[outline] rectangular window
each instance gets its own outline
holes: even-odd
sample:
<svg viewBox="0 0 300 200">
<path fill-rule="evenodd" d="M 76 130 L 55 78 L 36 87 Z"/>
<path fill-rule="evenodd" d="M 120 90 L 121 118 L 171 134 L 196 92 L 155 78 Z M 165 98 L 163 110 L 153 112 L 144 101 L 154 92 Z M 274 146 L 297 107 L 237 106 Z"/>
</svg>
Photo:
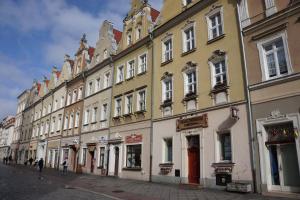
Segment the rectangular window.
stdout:
<svg viewBox="0 0 300 200">
<path fill-rule="evenodd" d="M 78 128 L 79 124 L 79 112 L 77 112 L 75 117 L 75 121 L 74 126 L 76 128 Z"/>
<path fill-rule="evenodd" d="M 139 56 L 139 65 L 138 72 L 139 74 L 142 73 L 146 72 L 147 64 L 147 54 L 142 54 L 144 55 Z"/>
<path fill-rule="evenodd" d="M 223 34 L 223 29 L 221 13 L 219 12 L 209 17 L 209 39 L 213 39 Z"/>
<path fill-rule="evenodd" d="M 65 116 L 64 129 L 65 131 L 68 127 L 68 123 L 69 121 L 68 116 Z"/>
<path fill-rule="evenodd" d="M 57 110 L 58 106 L 58 100 L 55 100 L 54 105 L 54 110 Z"/>
<path fill-rule="evenodd" d="M 220 160 L 223 161 L 231 161 L 232 159 L 232 153 L 231 142 L 231 138 L 230 133 L 222 133 L 224 134 L 219 134 L 220 150 Z"/>
<path fill-rule="evenodd" d="M 267 72 L 268 78 L 273 78 L 288 74 L 287 60 L 285 51 L 286 51 L 284 47 L 282 38 L 278 38 L 278 39 L 272 41 L 264 45 L 263 45 L 265 64 L 266 62 Z"/>
<path fill-rule="evenodd" d="M 84 123 L 85 125 L 89 123 L 89 112 L 90 112 L 88 108 L 85 112 L 84 121 Z"/>
<path fill-rule="evenodd" d="M 106 73 L 105 76 L 104 84 L 104 88 L 106 88 L 110 86 L 110 73 Z"/>
<path fill-rule="evenodd" d="M 77 94 L 77 90 L 74 90 L 73 92 L 72 103 L 75 103 L 76 102 Z"/>
<path fill-rule="evenodd" d="M 48 106 L 48 114 L 52 112 L 51 111 L 52 105 L 50 103 Z"/>
<path fill-rule="evenodd" d="M 184 31 L 184 52 L 187 52 L 193 50 L 195 47 L 194 29 L 194 27 L 191 27 L 185 30 Z"/>
<path fill-rule="evenodd" d="M 115 117 L 120 116 L 121 116 L 121 112 L 122 108 L 121 106 L 122 102 L 121 98 L 119 98 L 115 100 Z"/>
<path fill-rule="evenodd" d="M 143 90 L 138 92 L 137 103 L 137 110 L 140 111 L 145 111 L 146 109 L 146 92 L 147 91 Z"/>
<path fill-rule="evenodd" d="M 99 155 L 99 166 L 100 168 L 104 168 L 104 164 L 105 154 L 105 147 L 100 147 L 99 152 L 100 152 Z"/>
<path fill-rule="evenodd" d="M 132 107 L 133 95 L 132 94 L 127 96 L 126 95 L 125 103 L 126 107 L 125 108 L 125 114 L 131 114 L 132 112 Z"/>
<path fill-rule="evenodd" d="M 196 94 L 196 84 L 197 86 L 196 79 L 196 72 L 194 69 L 193 71 L 186 73 L 186 82 L 187 80 L 186 85 L 187 83 L 186 88 L 186 94 Z"/>
<path fill-rule="evenodd" d="M 71 113 L 70 118 L 69 127 L 67 128 L 72 129 L 73 127 L 74 119 L 74 115 L 72 114 Z"/>
<path fill-rule="evenodd" d="M 135 69 L 133 68 L 135 68 L 134 64 L 134 60 L 130 61 L 129 60 L 127 67 L 127 79 L 134 77 L 134 73 Z"/>
<path fill-rule="evenodd" d="M 92 117 L 92 121 L 90 122 L 95 123 L 96 121 L 97 109 L 99 108 L 95 107 L 93 109 Z"/>
<path fill-rule="evenodd" d="M 165 138 L 164 141 L 164 162 L 167 163 L 169 162 L 170 164 L 172 161 L 172 138 Z"/>
<path fill-rule="evenodd" d="M 65 101 L 64 100 L 64 96 L 61 97 L 60 108 L 64 107 Z"/>
<path fill-rule="evenodd" d="M 54 132 L 55 122 L 55 117 L 52 118 L 51 132 L 52 134 Z"/>
<path fill-rule="evenodd" d="M 117 82 L 115 83 L 119 83 L 123 81 L 124 81 L 124 66 L 122 65 L 123 66 L 119 66 L 117 72 Z"/>
<path fill-rule="evenodd" d="M 127 145 L 127 149 L 126 166 L 128 168 L 141 168 L 141 144 L 137 144 L 139 145 Z"/>
<path fill-rule="evenodd" d="M 226 69 L 225 60 L 222 60 L 222 61 L 215 63 L 214 64 L 214 85 L 223 84 L 227 84 L 227 80 Z"/>
<path fill-rule="evenodd" d="M 172 100 L 172 80 L 170 79 L 166 80 L 163 82 L 164 89 L 163 87 L 163 94 L 164 92 L 163 96 L 163 100 Z"/>
<path fill-rule="evenodd" d="M 71 103 L 72 96 L 70 92 L 68 95 L 67 105 L 70 105 Z"/>
<path fill-rule="evenodd" d="M 131 32 L 128 32 L 127 35 L 127 45 L 130 45 L 132 42 L 132 37 Z"/>
<path fill-rule="evenodd" d="M 91 95 L 93 91 L 92 92 L 93 82 L 91 82 L 93 81 L 89 82 L 87 90 L 87 96 Z"/>
<path fill-rule="evenodd" d="M 101 117 L 101 121 L 107 120 L 107 104 L 103 104 L 102 107 Z"/>
<path fill-rule="evenodd" d="M 99 77 L 96 81 L 96 91 L 100 91 L 100 79 Z"/>
<path fill-rule="evenodd" d="M 57 125 L 56 131 L 60 131 L 61 127 L 62 116 L 60 114 L 59 117 Z"/>
<path fill-rule="evenodd" d="M 78 96 L 78 100 L 81 100 L 82 99 L 82 95 L 83 89 L 82 87 L 80 88 L 79 89 Z"/>
<path fill-rule="evenodd" d="M 163 46 L 164 49 L 163 56 L 163 62 L 164 62 L 168 61 L 172 59 L 172 39 L 169 39 L 162 44 L 164 44 L 164 48 Z"/>
<path fill-rule="evenodd" d="M 86 160 L 87 148 L 83 148 L 82 151 L 82 165 L 85 166 L 86 164 Z"/>
</svg>

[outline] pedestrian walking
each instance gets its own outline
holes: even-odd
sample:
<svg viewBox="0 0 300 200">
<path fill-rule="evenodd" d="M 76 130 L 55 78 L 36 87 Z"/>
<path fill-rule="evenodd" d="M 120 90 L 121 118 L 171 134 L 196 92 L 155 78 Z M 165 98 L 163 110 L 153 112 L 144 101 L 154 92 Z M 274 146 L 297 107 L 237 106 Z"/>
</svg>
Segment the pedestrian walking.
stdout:
<svg viewBox="0 0 300 200">
<path fill-rule="evenodd" d="M 63 167 L 63 174 L 67 174 L 67 170 L 68 166 L 67 164 L 67 160 L 64 160 L 63 165 L 62 163 Z"/>
<path fill-rule="evenodd" d="M 33 162 L 33 158 L 31 157 L 29 160 L 29 162 L 30 166 L 31 166 Z"/>
<path fill-rule="evenodd" d="M 13 163 L 12 162 L 12 156 L 10 155 L 8 159 L 9 159 L 9 164 Z"/>
<path fill-rule="evenodd" d="M 7 166 L 8 162 L 8 157 L 5 157 L 5 163 Z"/>
<path fill-rule="evenodd" d="M 41 175 L 44 164 L 44 162 L 43 158 L 40 158 L 40 160 L 38 162 L 39 175 L 39 179 L 42 179 Z"/>
</svg>

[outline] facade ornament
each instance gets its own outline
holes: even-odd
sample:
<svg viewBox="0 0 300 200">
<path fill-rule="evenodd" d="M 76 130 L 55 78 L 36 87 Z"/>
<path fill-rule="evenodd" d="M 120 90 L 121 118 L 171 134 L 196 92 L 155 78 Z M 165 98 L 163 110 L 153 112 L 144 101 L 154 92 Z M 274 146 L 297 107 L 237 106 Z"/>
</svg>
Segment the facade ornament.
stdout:
<svg viewBox="0 0 300 200">
<path fill-rule="evenodd" d="M 287 117 L 283 114 L 282 115 L 278 109 L 275 110 L 273 110 L 268 117 L 268 119 L 274 119 Z"/>
<path fill-rule="evenodd" d="M 173 75 L 173 74 L 169 72 L 165 72 L 161 78 L 161 80 L 170 79 Z"/>
<path fill-rule="evenodd" d="M 226 53 L 225 51 L 218 49 L 219 50 L 215 50 L 212 54 L 214 54 L 207 60 L 213 62 L 214 61 L 218 61 L 216 60 L 223 59 L 225 57 Z"/>
<path fill-rule="evenodd" d="M 187 62 L 185 66 L 182 68 L 182 72 L 191 71 L 189 70 L 194 70 L 196 68 L 197 64 L 195 62 L 191 61 Z"/>
</svg>

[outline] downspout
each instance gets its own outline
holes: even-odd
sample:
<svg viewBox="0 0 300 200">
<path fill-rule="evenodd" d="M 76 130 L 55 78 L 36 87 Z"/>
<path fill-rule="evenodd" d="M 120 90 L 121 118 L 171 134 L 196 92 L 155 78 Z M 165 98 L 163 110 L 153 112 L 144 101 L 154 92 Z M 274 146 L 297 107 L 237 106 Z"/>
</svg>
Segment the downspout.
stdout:
<svg viewBox="0 0 300 200">
<path fill-rule="evenodd" d="M 240 15 L 240 9 L 238 1 L 237 3 L 238 21 L 239 27 L 241 46 L 242 44 L 242 50 L 243 76 L 244 83 L 245 87 L 244 86 L 246 97 L 247 105 L 246 110 L 247 108 L 247 115 L 248 113 L 247 120 L 249 129 L 248 130 L 249 143 L 250 147 L 250 151 L 251 159 L 250 159 L 252 171 L 253 187 L 253 191 L 257 193 L 256 170 L 256 164 L 254 152 L 254 146 L 255 148 L 254 141 L 253 129 L 252 125 L 253 123 L 252 116 L 251 101 L 249 87 L 249 83 L 247 69 L 247 65 L 245 51 L 245 45 L 244 43 L 242 29 Z"/>
<path fill-rule="evenodd" d="M 154 63 L 154 46 L 153 39 L 154 39 L 153 35 L 153 31 L 152 29 L 150 33 L 149 33 L 151 49 L 151 71 L 152 69 L 151 76 L 151 116 L 150 114 L 151 118 L 150 123 L 151 124 L 150 131 L 150 159 L 149 182 L 152 182 L 152 168 L 153 150 L 153 117 L 154 105 L 153 107 L 154 97 L 153 85 L 154 83 Z"/>
</svg>

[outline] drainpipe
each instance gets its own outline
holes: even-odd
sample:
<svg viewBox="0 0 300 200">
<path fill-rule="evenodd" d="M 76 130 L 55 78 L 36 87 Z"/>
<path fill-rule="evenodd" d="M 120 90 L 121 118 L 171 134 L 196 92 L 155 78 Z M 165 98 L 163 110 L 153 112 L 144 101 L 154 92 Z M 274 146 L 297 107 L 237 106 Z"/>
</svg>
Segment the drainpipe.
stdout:
<svg viewBox="0 0 300 200">
<path fill-rule="evenodd" d="M 153 150 L 153 120 L 152 122 L 153 117 L 154 105 L 153 107 L 154 97 L 154 93 L 153 89 L 154 79 L 154 45 L 153 38 L 154 40 L 153 31 L 152 29 L 151 32 L 149 32 L 150 43 L 151 47 L 151 71 L 152 69 L 151 76 L 151 109 L 150 132 L 150 160 L 149 177 L 149 182 L 152 182 L 152 168 Z"/>
<path fill-rule="evenodd" d="M 249 87 L 249 83 L 247 69 L 247 65 L 245 51 L 245 47 L 243 37 L 241 22 L 239 8 L 239 4 L 237 1 L 237 10 L 239 26 L 240 38 L 241 43 L 242 47 L 242 54 L 243 72 L 243 77 L 244 81 L 246 98 L 247 104 L 247 111 L 248 115 L 247 120 L 249 129 L 248 130 L 248 136 L 250 141 L 249 146 L 250 144 L 250 151 L 251 159 L 250 159 L 252 171 L 253 187 L 254 187 L 252 191 L 257 192 L 256 171 L 256 165 L 254 147 L 254 141 L 253 128 L 252 126 L 253 122 L 251 105 L 251 101 Z"/>
</svg>

